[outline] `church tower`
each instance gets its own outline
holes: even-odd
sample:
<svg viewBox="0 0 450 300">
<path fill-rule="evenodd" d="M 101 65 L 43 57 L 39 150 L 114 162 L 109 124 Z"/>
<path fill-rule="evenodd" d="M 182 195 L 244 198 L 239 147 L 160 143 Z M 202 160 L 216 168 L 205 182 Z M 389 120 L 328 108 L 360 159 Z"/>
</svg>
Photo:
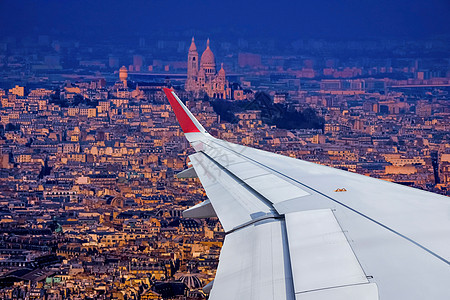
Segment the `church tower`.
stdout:
<svg viewBox="0 0 450 300">
<path fill-rule="evenodd" d="M 200 61 L 196 46 L 194 42 L 194 38 L 192 38 L 192 42 L 188 54 L 187 77 L 185 85 L 185 90 L 193 93 L 195 97 L 203 97 L 205 94 L 212 98 L 227 99 L 231 99 L 231 89 L 226 78 L 226 73 L 222 63 L 219 72 L 216 71 L 216 66 L 215 57 L 210 47 L 210 42 L 208 38 L 206 48 L 201 56 Z"/>
<path fill-rule="evenodd" d="M 185 87 L 186 91 L 192 91 L 196 90 L 196 85 L 199 66 L 198 59 L 198 54 L 196 46 L 194 40 L 194 36 L 192 39 L 188 54 L 187 76 L 186 86 Z"/>
</svg>

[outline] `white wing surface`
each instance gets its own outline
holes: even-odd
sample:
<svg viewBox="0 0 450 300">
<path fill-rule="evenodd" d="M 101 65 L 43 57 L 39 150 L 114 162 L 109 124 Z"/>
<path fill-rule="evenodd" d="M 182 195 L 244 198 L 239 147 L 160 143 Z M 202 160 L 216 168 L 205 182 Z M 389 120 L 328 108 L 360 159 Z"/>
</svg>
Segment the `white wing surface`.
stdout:
<svg viewBox="0 0 450 300">
<path fill-rule="evenodd" d="M 217 215 L 226 233 L 216 277 L 210 295 L 211 300 L 230 299 L 397 299 L 450 299 L 450 198 L 440 195 L 268 152 L 230 143 L 211 137 L 192 115 L 171 89 L 164 89 L 166 94 L 186 137 L 196 151 L 190 158 L 196 174 L 204 187 L 209 200 L 188 210 L 186 215 L 194 217 L 197 206 L 199 216 L 204 215 L 205 206 Z"/>
</svg>

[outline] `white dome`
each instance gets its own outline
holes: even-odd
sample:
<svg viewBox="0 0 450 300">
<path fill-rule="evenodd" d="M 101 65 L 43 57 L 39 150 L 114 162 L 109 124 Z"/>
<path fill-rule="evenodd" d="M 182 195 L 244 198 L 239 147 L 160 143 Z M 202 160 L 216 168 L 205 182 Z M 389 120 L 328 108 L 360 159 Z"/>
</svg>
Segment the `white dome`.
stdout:
<svg viewBox="0 0 450 300">
<path fill-rule="evenodd" d="M 215 59 L 214 55 L 209 46 L 209 38 L 207 42 L 207 47 L 205 51 L 203 53 L 201 57 L 201 66 L 204 67 L 214 67 L 215 69 Z"/>
</svg>

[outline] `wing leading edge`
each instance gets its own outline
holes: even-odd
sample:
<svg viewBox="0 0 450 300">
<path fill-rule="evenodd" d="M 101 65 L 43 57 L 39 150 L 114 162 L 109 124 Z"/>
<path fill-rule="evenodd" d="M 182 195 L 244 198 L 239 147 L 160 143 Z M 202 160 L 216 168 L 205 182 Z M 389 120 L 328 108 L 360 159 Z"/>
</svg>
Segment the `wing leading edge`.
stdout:
<svg viewBox="0 0 450 300">
<path fill-rule="evenodd" d="M 190 158 L 196 174 L 207 192 L 209 202 L 200 206 L 210 205 L 222 224 L 226 234 L 210 299 L 399 299 L 446 299 L 450 293 L 450 202 L 448 197 L 414 189 L 356 174 L 311 163 L 219 140 L 209 135 L 171 89 L 163 89 L 166 94 L 186 137 L 196 151 Z"/>
</svg>

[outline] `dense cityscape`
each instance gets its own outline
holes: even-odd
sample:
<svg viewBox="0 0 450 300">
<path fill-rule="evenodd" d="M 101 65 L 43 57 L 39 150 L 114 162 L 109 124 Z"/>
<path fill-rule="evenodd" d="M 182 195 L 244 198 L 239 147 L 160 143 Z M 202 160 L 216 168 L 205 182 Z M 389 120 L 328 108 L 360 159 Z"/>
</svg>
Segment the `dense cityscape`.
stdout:
<svg viewBox="0 0 450 300">
<path fill-rule="evenodd" d="M 0 148 L 1 158 L 0 181 L 0 298 L 6 299 L 207 299 L 207 294 L 201 289 L 214 279 L 224 232 L 217 218 L 193 219 L 183 217 L 184 210 L 206 199 L 206 195 L 198 179 L 178 179 L 175 175 L 189 166 L 188 155 L 193 153 L 180 128 L 163 92 L 162 87 L 172 87 L 193 113 L 212 135 L 225 140 L 450 196 L 450 63 L 448 38 L 439 38 L 422 41 L 401 39 L 345 41 L 300 39 L 281 46 L 274 40 L 258 41 L 253 39 L 215 40 L 204 35 L 192 37 L 186 32 L 182 37 L 137 37 L 131 44 L 107 42 L 88 43 L 45 35 L 30 36 L 22 39 L 4 38 L 0 41 Z"/>
</svg>

